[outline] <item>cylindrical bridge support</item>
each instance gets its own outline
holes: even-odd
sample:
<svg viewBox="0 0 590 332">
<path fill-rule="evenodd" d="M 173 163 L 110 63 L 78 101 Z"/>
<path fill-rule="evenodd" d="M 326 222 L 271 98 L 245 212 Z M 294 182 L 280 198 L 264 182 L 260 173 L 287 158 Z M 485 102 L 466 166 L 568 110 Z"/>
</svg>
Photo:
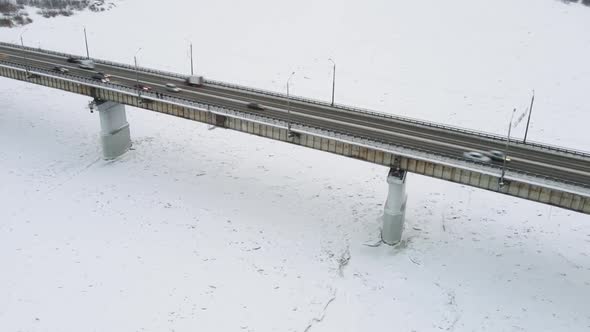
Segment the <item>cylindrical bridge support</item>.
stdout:
<svg viewBox="0 0 590 332">
<path fill-rule="evenodd" d="M 113 159 L 125 153 L 131 146 L 130 132 L 129 125 L 126 118 L 125 107 L 121 104 L 108 101 L 106 102 L 95 102 L 98 111 L 100 115 L 101 129 L 101 141 L 104 159 Z"/>
<path fill-rule="evenodd" d="M 391 168 L 387 178 L 387 182 L 389 185 L 389 190 L 387 200 L 385 204 L 383 219 L 383 226 L 381 236 L 384 243 L 391 245 L 398 244 L 401 240 L 404 222 L 407 197 L 405 190 L 406 180 L 406 171 Z"/>
</svg>

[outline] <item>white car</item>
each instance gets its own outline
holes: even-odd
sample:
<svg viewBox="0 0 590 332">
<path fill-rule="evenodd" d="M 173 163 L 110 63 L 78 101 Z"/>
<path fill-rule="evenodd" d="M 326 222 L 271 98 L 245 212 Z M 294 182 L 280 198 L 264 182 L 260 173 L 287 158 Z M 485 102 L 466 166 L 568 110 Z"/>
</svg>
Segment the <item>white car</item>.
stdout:
<svg viewBox="0 0 590 332">
<path fill-rule="evenodd" d="M 165 86 L 166 90 L 171 92 L 175 92 L 176 93 L 181 91 L 181 89 L 176 86 L 177 85 L 171 83 L 167 83 Z"/>
<path fill-rule="evenodd" d="M 95 65 L 93 60 L 87 59 L 81 59 L 83 60 L 79 60 L 78 65 L 79 63 L 79 67 L 83 69 L 87 69 L 91 70 L 95 68 Z"/>
<path fill-rule="evenodd" d="M 487 163 L 491 162 L 491 158 L 483 154 L 478 152 L 471 151 L 469 152 L 465 152 L 463 153 L 463 157 L 469 160 L 482 163 Z"/>
</svg>

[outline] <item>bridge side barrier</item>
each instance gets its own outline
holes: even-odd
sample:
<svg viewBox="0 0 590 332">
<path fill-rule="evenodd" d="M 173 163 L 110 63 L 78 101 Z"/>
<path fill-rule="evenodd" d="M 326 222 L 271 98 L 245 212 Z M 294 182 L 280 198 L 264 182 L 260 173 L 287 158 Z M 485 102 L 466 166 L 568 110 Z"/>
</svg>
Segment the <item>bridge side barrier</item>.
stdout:
<svg viewBox="0 0 590 332">
<path fill-rule="evenodd" d="M 134 96 L 140 95 L 144 99 L 167 102 L 181 106 L 198 109 L 230 117 L 246 119 L 287 129 L 287 123 L 280 119 L 269 116 L 260 116 L 210 104 L 197 102 L 176 96 L 167 95 L 163 98 L 159 98 L 154 92 L 143 92 L 139 94 L 137 89 L 110 82 L 104 83 L 100 81 L 68 73 L 64 74 L 45 69 L 35 69 L 30 72 L 39 73 L 45 76 L 56 77 L 69 81 L 89 86 L 123 93 Z M 490 174 L 500 173 L 501 166 L 462 159 L 457 157 L 444 155 L 437 152 L 418 148 L 408 148 L 404 146 L 378 140 L 337 131 L 320 128 L 297 122 L 291 122 L 291 127 L 293 131 L 301 130 L 318 134 L 357 144 L 379 148 L 385 151 L 394 152 L 403 156 L 428 161 L 434 160 L 438 161 L 445 160 L 455 162 L 454 168 L 459 166 L 456 164 L 473 165 L 480 167 L 479 171 L 486 170 Z M 507 167 L 506 171 L 511 173 L 573 186 L 590 189 L 590 184 L 578 183 L 528 172 L 514 170 Z M 31 67 L 1 59 L 0 62 L 23 71 Z"/>
<path fill-rule="evenodd" d="M 44 53 L 66 58 L 72 57 L 85 59 L 87 57 L 83 56 L 77 55 L 38 48 L 28 46 L 24 46 L 24 49 L 35 52 Z M 142 72 L 165 76 L 176 77 L 184 80 L 188 77 L 187 75 L 154 69 L 138 66 L 137 70 Z M 123 68 L 132 70 L 136 71 L 136 67 L 133 65 L 98 59 L 90 57 L 94 62 L 105 65 Z M 4 42 L 0 42 L 0 45 L 12 48 L 19 49 L 23 49 L 22 45 L 18 45 Z"/>
<path fill-rule="evenodd" d="M 408 117 L 377 112 L 362 108 L 348 106 L 340 104 L 335 104 L 333 108 L 375 116 L 432 128 L 436 128 L 441 130 L 452 131 L 484 138 L 497 141 L 507 141 L 504 136 L 481 131 L 477 131 L 461 127 L 435 123 Z M 588 152 L 575 149 L 570 149 L 545 143 L 529 141 L 526 144 L 513 139 L 512 143 L 524 146 L 528 146 L 547 151 L 554 151 L 578 156 L 586 158 L 590 158 L 590 153 Z M 285 94 L 219 81 L 205 79 L 205 83 L 212 85 L 274 97 L 281 98 L 287 98 Z M 157 75 L 173 77 L 184 80 L 189 76 L 171 72 L 143 67 L 138 66 L 137 70 L 143 72 Z M 301 102 L 327 107 L 332 107 L 330 103 L 313 99 L 290 95 L 290 99 Z M 64 57 L 80 57 L 82 56 L 60 52 L 25 46 L 24 49 Z M 136 70 L 135 66 L 127 64 L 92 58 L 96 62 L 105 65 L 129 69 L 130 70 Z M 22 49 L 23 47 L 19 45 L 4 42 L 0 42 L 1 45 L 13 48 Z"/>
<path fill-rule="evenodd" d="M 507 137 L 482 131 L 477 131 L 461 127 L 429 122 L 409 117 L 377 112 L 362 108 L 348 106 L 336 103 L 331 107 L 331 103 L 297 96 L 289 95 L 289 99 L 293 100 L 325 107 L 329 107 L 349 111 L 370 115 L 377 117 L 386 118 L 402 122 L 411 123 L 417 125 L 449 131 L 459 132 L 465 134 L 505 142 Z M 525 146 L 529 146 L 549 151 L 554 151 L 590 158 L 590 152 L 573 149 L 569 149 L 549 144 L 532 141 L 527 141 L 527 143 L 523 143 L 512 138 L 510 143 Z M 287 98 L 286 94 L 248 87 L 240 85 L 205 79 L 205 83 L 231 89 L 244 91 L 283 99 Z"/>
</svg>

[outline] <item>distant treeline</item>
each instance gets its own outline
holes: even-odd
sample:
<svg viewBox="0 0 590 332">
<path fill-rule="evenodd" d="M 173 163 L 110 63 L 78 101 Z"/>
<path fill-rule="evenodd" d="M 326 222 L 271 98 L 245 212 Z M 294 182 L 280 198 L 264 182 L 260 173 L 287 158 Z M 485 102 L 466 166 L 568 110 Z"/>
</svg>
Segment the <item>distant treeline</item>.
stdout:
<svg viewBox="0 0 590 332">
<path fill-rule="evenodd" d="M 64 9 L 81 10 L 88 7 L 92 0 L 16 0 L 17 5 L 22 5 L 33 6 L 38 8 L 47 9 Z"/>
<path fill-rule="evenodd" d="M 27 11 L 26 12 L 25 6 L 33 7 L 38 9 L 37 13 L 45 18 L 49 18 L 59 16 L 72 16 L 76 11 L 80 11 L 86 9 L 96 12 L 104 11 L 112 8 L 116 5 L 112 2 L 107 2 L 104 0 L 0 0 L 0 27 L 10 27 L 26 25 L 32 22 Z"/>
<path fill-rule="evenodd" d="M 561 0 L 562 2 L 567 3 L 579 3 L 583 4 L 587 6 L 590 6 L 590 0 Z"/>
</svg>

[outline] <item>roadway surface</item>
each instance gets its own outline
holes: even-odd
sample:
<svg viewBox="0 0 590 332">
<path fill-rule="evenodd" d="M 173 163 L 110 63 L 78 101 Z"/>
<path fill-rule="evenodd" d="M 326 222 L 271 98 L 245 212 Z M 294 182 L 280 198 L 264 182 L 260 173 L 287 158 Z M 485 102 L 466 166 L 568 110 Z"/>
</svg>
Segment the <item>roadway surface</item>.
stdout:
<svg viewBox="0 0 590 332">
<path fill-rule="evenodd" d="M 68 62 L 67 58 L 40 52 L 0 46 L 0 61 L 24 64 L 33 68 L 51 70 L 56 66 L 68 68 L 70 75 L 89 78 L 97 71 L 112 75 L 110 82 L 134 88 L 138 79 L 141 84 L 151 87 L 152 91 L 171 96 L 232 109 L 238 111 L 331 131 L 444 156 L 460 160 L 471 161 L 464 158 L 463 153 L 467 151 L 485 152 L 491 150 L 505 151 L 505 141 L 491 139 L 471 134 L 419 125 L 385 117 L 304 102 L 291 99 L 288 103 L 286 98 L 271 96 L 207 84 L 199 87 L 189 87 L 179 78 L 136 71 L 132 69 L 96 63 L 95 70 L 80 69 L 77 64 Z M 507 170 L 524 173 L 534 176 L 546 177 L 552 180 L 590 188 L 590 157 L 573 155 L 553 150 L 535 148 L 522 144 L 510 145 L 508 156 L 510 160 L 507 164 Z M 167 91 L 165 87 L 166 83 L 173 83 L 183 90 L 177 93 Z M 250 102 L 262 104 L 266 109 L 260 111 L 249 109 L 246 104 Z M 494 162 L 488 164 L 500 170 L 502 162 Z"/>
</svg>

